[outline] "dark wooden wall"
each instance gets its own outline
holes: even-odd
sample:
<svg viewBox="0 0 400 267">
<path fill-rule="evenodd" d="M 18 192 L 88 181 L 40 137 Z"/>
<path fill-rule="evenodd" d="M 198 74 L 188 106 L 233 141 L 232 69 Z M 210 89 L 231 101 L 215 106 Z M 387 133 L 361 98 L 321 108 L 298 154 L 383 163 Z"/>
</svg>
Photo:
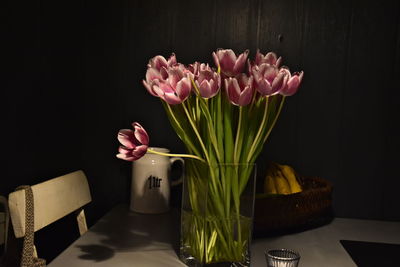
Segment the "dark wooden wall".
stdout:
<svg viewBox="0 0 400 267">
<path fill-rule="evenodd" d="M 212 63 L 211 53 L 217 48 L 231 48 L 238 52 L 249 48 L 253 57 L 258 47 L 262 52 L 276 51 L 293 71 L 305 70 L 305 79 L 298 93 L 289 99 L 259 161 L 259 175 L 263 174 L 265 161 L 269 159 L 293 165 L 303 175 L 317 175 L 330 180 L 334 185 L 334 207 L 336 216 L 390 220 L 400 220 L 400 176 L 398 170 L 399 133 L 400 32 L 400 3 L 396 1 L 271 0 L 165 1 L 161 0 L 100 2 L 87 0 L 78 2 L 64 1 L 32 1 L 28 3 L 12 2 L 1 12 L 7 18 L 3 52 L 5 75 L 1 85 L 5 108 L 2 117 L 3 165 L 5 169 L 0 185 L 0 194 L 6 195 L 20 184 L 33 184 L 81 168 L 87 173 L 93 196 L 93 203 L 87 208 L 89 224 L 94 222 L 116 203 L 128 200 L 130 164 L 114 159 L 117 147 L 116 134 L 119 128 L 128 128 L 132 121 L 140 121 L 150 133 L 152 146 L 167 146 L 177 152 L 184 152 L 184 148 L 169 125 L 159 100 L 149 95 L 141 84 L 148 59 L 157 54 L 167 56 L 174 51 L 180 62 L 187 64 L 196 60 Z M 43 253 L 51 258 L 70 241 L 58 241 L 59 247 L 45 248 Z M 57 230 L 52 227 L 42 239 L 43 244 Z"/>
</svg>

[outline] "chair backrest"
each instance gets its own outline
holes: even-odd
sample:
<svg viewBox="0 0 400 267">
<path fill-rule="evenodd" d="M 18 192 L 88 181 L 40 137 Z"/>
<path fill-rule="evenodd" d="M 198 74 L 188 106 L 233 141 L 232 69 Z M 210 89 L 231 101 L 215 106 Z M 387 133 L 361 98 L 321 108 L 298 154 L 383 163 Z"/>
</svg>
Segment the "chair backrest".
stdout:
<svg viewBox="0 0 400 267">
<path fill-rule="evenodd" d="M 80 170 L 75 172 L 52 179 L 39 184 L 33 185 L 32 188 L 34 199 L 34 230 L 35 232 L 75 211 L 79 211 L 77 218 L 80 232 L 82 234 L 87 230 L 86 221 L 82 207 L 91 201 L 91 197 L 88 183 L 84 172 Z M 9 209 L 15 235 L 17 238 L 25 236 L 25 190 L 19 190 L 9 194 Z"/>
</svg>

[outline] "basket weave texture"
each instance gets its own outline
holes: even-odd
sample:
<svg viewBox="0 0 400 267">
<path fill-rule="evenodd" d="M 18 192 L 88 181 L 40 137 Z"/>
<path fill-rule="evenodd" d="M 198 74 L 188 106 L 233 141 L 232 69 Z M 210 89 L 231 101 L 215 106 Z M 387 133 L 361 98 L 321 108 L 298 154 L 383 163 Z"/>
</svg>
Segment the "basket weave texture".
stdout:
<svg viewBox="0 0 400 267">
<path fill-rule="evenodd" d="M 299 228 L 304 226 L 323 217 L 327 217 L 331 214 L 332 200 L 332 184 L 327 180 L 317 177 L 305 177 L 297 176 L 298 182 L 302 185 L 303 191 L 298 193 L 286 195 L 269 195 L 262 197 L 256 197 L 255 201 L 254 220 L 254 230 L 255 234 L 267 234 L 278 231 L 289 229 Z"/>
</svg>

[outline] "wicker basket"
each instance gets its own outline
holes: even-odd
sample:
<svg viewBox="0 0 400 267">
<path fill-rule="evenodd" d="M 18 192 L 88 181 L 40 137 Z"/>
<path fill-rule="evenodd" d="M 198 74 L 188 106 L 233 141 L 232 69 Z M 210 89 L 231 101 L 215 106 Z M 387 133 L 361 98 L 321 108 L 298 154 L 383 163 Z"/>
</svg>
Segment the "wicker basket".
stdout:
<svg viewBox="0 0 400 267">
<path fill-rule="evenodd" d="M 269 195 L 260 197 L 256 196 L 255 202 L 254 221 L 254 234 L 260 236 L 279 234 L 283 232 L 294 231 L 323 224 L 332 218 L 332 187 L 331 183 L 324 179 L 316 177 L 303 177 L 297 176 L 300 184 L 302 185 L 303 191 L 298 193 L 287 195 Z"/>
</svg>

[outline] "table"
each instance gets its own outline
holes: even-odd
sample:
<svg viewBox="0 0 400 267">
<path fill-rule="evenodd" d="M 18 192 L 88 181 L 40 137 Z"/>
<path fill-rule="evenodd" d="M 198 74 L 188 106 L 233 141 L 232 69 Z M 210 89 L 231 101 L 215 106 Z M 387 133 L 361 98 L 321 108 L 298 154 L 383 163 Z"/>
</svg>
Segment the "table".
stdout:
<svg viewBox="0 0 400 267">
<path fill-rule="evenodd" d="M 52 267 L 111 266 L 136 266 L 153 267 L 166 266 L 177 267 L 185 265 L 179 261 L 177 254 L 179 246 L 178 234 L 179 230 L 179 216 L 178 211 L 172 209 L 169 213 L 154 215 L 147 215 L 130 212 L 126 205 L 119 205 L 114 208 L 62 253 L 48 265 Z M 357 266 L 338 241 L 342 239 L 400 244 L 400 222 L 391 222 L 335 218 L 330 224 L 314 229 L 299 233 L 270 238 L 254 239 L 251 247 L 252 259 L 252 267 L 266 266 L 264 255 L 264 250 L 270 248 L 290 248 L 298 251 L 301 255 L 300 266 L 350 267 Z"/>
</svg>

